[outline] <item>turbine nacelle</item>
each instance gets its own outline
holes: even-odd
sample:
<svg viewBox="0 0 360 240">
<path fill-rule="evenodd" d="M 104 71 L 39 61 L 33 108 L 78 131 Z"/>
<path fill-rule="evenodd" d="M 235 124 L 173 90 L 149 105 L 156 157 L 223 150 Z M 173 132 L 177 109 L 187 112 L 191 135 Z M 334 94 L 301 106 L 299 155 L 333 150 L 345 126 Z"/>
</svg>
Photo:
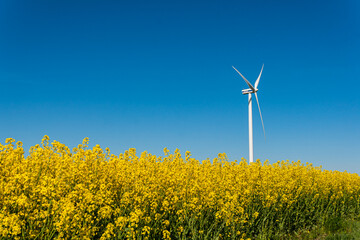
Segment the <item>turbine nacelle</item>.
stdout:
<svg viewBox="0 0 360 240">
<path fill-rule="evenodd" d="M 243 95 L 254 93 L 258 91 L 258 89 L 255 89 L 255 91 L 251 89 L 246 89 L 242 90 L 242 92 Z"/>
</svg>

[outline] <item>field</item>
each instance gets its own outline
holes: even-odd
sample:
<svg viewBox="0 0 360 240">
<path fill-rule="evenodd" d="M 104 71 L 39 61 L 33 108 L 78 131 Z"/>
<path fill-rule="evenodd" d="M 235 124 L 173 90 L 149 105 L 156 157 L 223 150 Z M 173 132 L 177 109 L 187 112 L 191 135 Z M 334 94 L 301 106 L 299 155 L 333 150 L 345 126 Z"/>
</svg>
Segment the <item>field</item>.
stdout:
<svg viewBox="0 0 360 240">
<path fill-rule="evenodd" d="M 226 154 L 219 154 L 217 158 L 201 162 L 191 157 L 190 151 L 182 155 L 178 149 L 173 154 L 164 148 L 164 157 L 158 157 L 144 151 L 139 157 L 135 149 L 131 149 L 117 156 L 111 154 L 109 149 L 102 150 L 98 145 L 89 150 L 88 139 L 72 150 L 57 141 L 50 142 L 46 135 L 41 144 L 31 147 L 29 155 L 25 157 L 21 142 L 16 142 L 12 139 L 7 139 L 5 145 L 0 145 L 0 239 L 249 239 L 288 239 L 302 232 L 336 223 L 343 219 L 359 216 L 360 202 L 360 176 L 345 172 L 329 171 L 305 163 L 284 161 L 273 164 L 257 162 L 249 165 L 244 158 L 239 162 L 227 160 Z"/>
</svg>

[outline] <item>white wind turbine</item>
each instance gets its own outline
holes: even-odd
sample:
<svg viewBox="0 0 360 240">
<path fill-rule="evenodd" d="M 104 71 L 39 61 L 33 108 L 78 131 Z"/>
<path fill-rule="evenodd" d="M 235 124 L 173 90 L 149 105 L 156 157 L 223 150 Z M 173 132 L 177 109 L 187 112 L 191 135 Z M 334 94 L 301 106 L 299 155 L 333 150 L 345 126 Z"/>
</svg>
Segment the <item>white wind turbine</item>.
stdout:
<svg viewBox="0 0 360 240">
<path fill-rule="evenodd" d="M 264 126 L 261 112 L 257 95 L 256 91 L 257 92 L 258 91 L 257 87 L 259 83 L 260 79 L 263 70 L 264 64 L 261 69 L 260 73 L 255 83 L 255 86 L 251 85 L 251 83 L 233 66 L 232 66 L 237 73 L 243 78 L 249 87 L 249 89 L 246 89 L 242 90 L 242 94 L 248 94 L 248 104 L 249 124 L 249 163 L 253 162 L 253 135 L 252 116 L 252 92 L 255 95 L 260 115 L 265 139 L 265 130 Z"/>
</svg>

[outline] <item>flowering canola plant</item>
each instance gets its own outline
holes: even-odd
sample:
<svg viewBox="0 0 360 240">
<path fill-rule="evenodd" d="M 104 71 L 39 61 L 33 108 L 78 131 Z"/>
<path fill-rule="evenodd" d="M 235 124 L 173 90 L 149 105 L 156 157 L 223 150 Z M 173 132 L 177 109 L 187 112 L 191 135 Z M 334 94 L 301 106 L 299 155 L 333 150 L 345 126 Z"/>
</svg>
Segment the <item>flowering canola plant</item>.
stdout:
<svg viewBox="0 0 360 240">
<path fill-rule="evenodd" d="M 333 216 L 351 216 L 359 214 L 360 200 L 360 177 L 356 174 L 334 171 L 327 171 L 309 164 L 285 161 L 272 164 L 258 161 L 249 165 L 245 160 L 229 162 L 225 154 L 220 154 L 213 161 L 205 160 L 201 162 L 191 157 L 190 151 L 183 156 L 178 149 L 173 154 L 164 148 L 164 157 L 158 157 L 146 152 L 137 157 L 135 148 L 117 156 L 110 153 L 109 149 L 102 150 L 98 144 L 90 150 L 87 137 L 77 148 L 71 149 L 56 140 L 49 144 L 49 137 L 45 135 L 41 144 L 31 147 L 29 155 L 25 157 L 22 143 L 8 138 L 4 145 L 0 144 L 0 239 L 269 239 L 280 233 L 289 234 L 321 223 Z"/>
</svg>

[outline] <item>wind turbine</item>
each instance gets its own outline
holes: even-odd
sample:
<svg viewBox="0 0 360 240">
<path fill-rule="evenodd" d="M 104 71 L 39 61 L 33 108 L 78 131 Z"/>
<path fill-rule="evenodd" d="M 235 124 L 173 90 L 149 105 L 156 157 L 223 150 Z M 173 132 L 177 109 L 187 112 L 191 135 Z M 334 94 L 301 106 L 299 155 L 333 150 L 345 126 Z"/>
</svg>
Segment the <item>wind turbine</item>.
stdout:
<svg viewBox="0 0 360 240">
<path fill-rule="evenodd" d="M 237 73 L 244 79 L 246 83 L 249 87 L 249 89 L 246 89 L 242 90 L 242 94 L 244 95 L 248 94 L 248 104 L 249 124 L 249 163 L 253 162 L 253 133 L 252 114 L 252 93 L 254 93 L 257 103 L 261 119 L 264 135 L 264 136 L 266 140 L 265 134 L 265 130 L 263 122 L 262 116 L 258 99 L 256 91 L 257 92 L 258 91 L 257 87 L 259 83 L 260 79 L 263 69 L 264 65 L 263 64 L 259 75 L 256 81 L 254 86 L 233 66 L 232 66 Z"/>
</svg>

